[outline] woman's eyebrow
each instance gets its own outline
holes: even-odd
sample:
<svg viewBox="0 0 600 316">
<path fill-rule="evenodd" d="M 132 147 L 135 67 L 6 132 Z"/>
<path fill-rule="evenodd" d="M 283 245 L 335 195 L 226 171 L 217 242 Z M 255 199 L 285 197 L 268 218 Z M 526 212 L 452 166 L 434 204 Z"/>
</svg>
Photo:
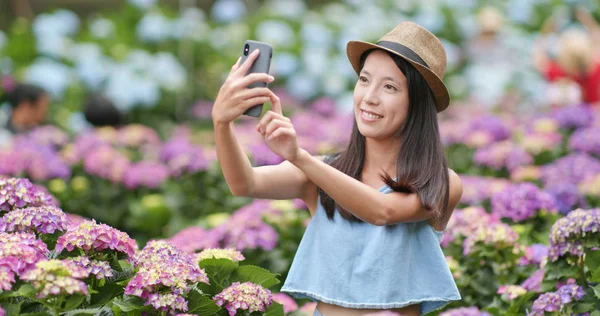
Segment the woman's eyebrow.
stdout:
<svg viewBox="0 0 600 316">
<path fill-rule="evenodd" d="M 387 76 L 382 79 L 387 80 L 400 84 L 400 82 L 392 77 L 388 76 Z M 362 70 L 361 73 L 363 73 L 370 76 L 372 75 L 367 71 L 365 70 Z"/>
</svg>

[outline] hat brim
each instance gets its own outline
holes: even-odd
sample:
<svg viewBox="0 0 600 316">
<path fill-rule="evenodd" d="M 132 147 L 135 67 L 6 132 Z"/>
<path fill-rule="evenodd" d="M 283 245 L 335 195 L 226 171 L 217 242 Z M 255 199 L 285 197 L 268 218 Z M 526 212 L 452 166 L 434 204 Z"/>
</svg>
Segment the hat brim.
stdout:
<svg viewBox="0 0 600 316">
<path fill-rule="evenodd" d="M 415 67 L 423 77 L 428 84 L 433 93 L 435 101 L 437 112 L 441 112 L 447 108 L 450 101 L 450 97 L 448 89 L 441 79 L 436 74 L 426 67 L 415 62 L 403 55 L 395 51 L 372 43 L 361 41 L 349 41 L 346 48 L 347 56 L 352 66 L 358 75 L 360 72 L 360 59 L 363 53 L 371 49 L 379 49 L 387 51 L 401 57 Z"/>
</svg>

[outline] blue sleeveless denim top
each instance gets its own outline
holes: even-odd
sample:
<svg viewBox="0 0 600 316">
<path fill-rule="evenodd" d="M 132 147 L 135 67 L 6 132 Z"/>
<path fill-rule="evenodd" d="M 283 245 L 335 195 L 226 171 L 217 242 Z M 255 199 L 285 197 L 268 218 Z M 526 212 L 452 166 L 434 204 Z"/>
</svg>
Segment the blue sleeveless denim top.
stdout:
<svg viewBox="0 0 600 316">
<path fill-rule="evenodd" d="M 461 297 L 446 261 L 440 245 L 440 239 L 443 233 L 434 229 L 427 221 L 401 223 L 388 228 L 360 222 L 351 222 L 343 218 L 336 209 L 333 222 L 329 220 L 319 198 L 316 211 L 304 234 L 281 292 L 285 292 L 297 298 L 306 298 L 348 308 L 383 309 L 398 308 L 414 304 L 421 303 L 421 315 L 436 310 Z M 393 190 L 386 185 L 378 190 L 387 194 Z"/>
</svg>

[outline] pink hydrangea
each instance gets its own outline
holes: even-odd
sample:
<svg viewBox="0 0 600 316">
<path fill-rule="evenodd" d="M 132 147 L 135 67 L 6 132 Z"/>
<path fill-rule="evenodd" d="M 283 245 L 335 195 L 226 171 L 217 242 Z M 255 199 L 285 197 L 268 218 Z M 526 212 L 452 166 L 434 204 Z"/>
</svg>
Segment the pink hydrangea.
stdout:
<svg viewBox="0 0 600 316">
<path fill-rule="evenodd" d="M 112 277 L 113 275 L 112 269 L 108 263 L 104 261 L 91 260 L 87 257 L 76 257 L 74 258 L 70 258 L 63 260 L 69 262 L 70 262 L 80 267 L 86 268 L 90 274 L 95 275 L 97 279 L 102 279 L 108 277 Z"/>
<path fill-rule="evenodd" d="M 259 285 L 249 282 L 242 283 L 236 282 L 227 288 L 213 298 L 218 306 L 224 306 L 228 311 L 230 316 L 236 315 L 238 309 L 245 310 L 251 313 L 254 312 L 265 312 L 272 303 L 272 296 L 270 291 Z"/>
<path fill-rule="evenodd" d="M 220 259 L 228 259 L 235 262 L 243 261 L 245 258 L 242 253 L 237 250 L 232 248 L 226 249 L 220 249 L 210 248 L 202 251 L 197 255 L 197 260 L 200 261 L 213 258 Z"/>
<path fill-rule="evenodd" d="M 8 267 L 8 268 L 19 276 L 23 273 L 33 268 L 38 261 L 46 259 L 49 254 L 49 251 L 45 243 L 40 240 L 36 239 L 35 235 L 24 233 L 0 233 L 0 266 Z M 10 279 L 12 277 L 8 276 L 4 278 Z"/>
<path fill-rule="evenodd" d="M 274 293 L 276 294 L 272 294 L 272 297 L 273 301 L 277 302 L 283 305 L 284 312 L 285 314 L 293 312 L 297 310 L 298 310 L 298 306 L 295 300 L 291 297 L 283 293 Z"/>
<path fill-rule="evenodd" d="M 130 257 L 134 255 L 137 249 L 137 245 L 135 240 L 131 239 L 127 233 L 118 230 L 105 224 L 99 224 L 93 221 L 85 221 L 75 228 L 70 229 L 58 239 L 56 246 L 56 252 L 59 253 L 66 249 L 71 252 L 76 248 L 84 250 L 88 255 L 93 253 L 102 251 L 108 249 L 116 251 Z"/>
<path fill-rule="evenodd" d="M 36 206 L 53 205 L 53 197 L 39 189 L 31 183 L 28 179 L 20 178 L 5 178 L 0 180 L 0 211 L 10 211 L 19 208 L 23 208 L 29 206 Z"/>
<path fill-rule="evenodd" d="M 68 261 L 54 260 L 42 260 L 37 263 L 34 269 L 28 271 L 21 275 L 21 279 L 31 283 L 38 293 L 37 298 L 43 298 L 65 294 L 72 295 L 78 293 L 87 294 L 87 286 L 82 280 L 88 277 L 89 273 L 87 269 Z"/>
<path fill-rule="evenodd" d="M 57 231 L 66 231 L 68 227 L 68 219 L 65 213 L 60 209 L 54 206 L 42 206 L 38 207 L 30 207 L 22 209 L 18 209 L 11 212 L 0 218 L 0 231 L 7 232 L 28 232 L 42 234 L 53 234 Z"/>
</svg>

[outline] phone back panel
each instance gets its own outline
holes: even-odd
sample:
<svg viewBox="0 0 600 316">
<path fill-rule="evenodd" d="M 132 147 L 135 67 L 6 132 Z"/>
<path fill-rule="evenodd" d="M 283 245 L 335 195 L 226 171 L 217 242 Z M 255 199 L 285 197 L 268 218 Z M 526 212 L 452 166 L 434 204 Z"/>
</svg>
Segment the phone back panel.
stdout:
<svg viewBox="0 0 600 316">
<path fill-rule="evenodd" d="M 249 51 L 248 55 L 252 53 L 255 49 L 259 49 L 260 53 L 258 57 L 250 68 L 246 75 L 253 73 L 269 73 L 273 49 L 270 45 L 265 43 L 249 40 L 247 40 L 244 45 L 247 44 L 249 45 Z M 267 82 L 256 82 L 248 86 L 248 88 L 263 87 L 267 86 Z M 242 56 L 241 63 L 242 65 L 249 56 L 244 55 L 243 48 L 242 49 Z"/>
</svg>

